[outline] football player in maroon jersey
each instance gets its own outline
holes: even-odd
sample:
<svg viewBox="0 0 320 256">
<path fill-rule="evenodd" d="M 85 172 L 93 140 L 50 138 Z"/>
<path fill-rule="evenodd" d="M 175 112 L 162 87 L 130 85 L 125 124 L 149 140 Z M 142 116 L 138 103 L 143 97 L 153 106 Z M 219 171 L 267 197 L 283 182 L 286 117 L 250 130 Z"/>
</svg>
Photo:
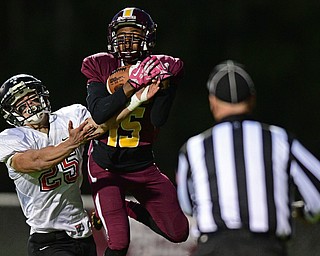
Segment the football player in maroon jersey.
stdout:
<svg viewBox="0 0 320 256">
<path fill-rule="evenodd" d="M 177 86 L 183 75 L 183 63 L 180 59 L 165 55 L 152 55 L 156 40 L 156 26 L 149 14 L 138 8 L 125 8 L 115 15 L 108 27 L 108 47 L 106 53 L 98 53 L 85 58 L 83 62 L 81 71 L 87 78 L 87 104 L 93 118 L 98 125 L 112 118 L 125 108 L 129 113 L 124 119 L 112 126 L 106 134 L 92 141 L 89 148 L 88 173 L 97 215 L 100 219 L 107 233 L 108 241 L 108 246 L 104 255 L 126 255 L 129 246 L 130 234 L 128 216 L 147 225 L 154 231 L 174 243 L 184 242 L 188 238 L 189 230 L 189 224 L 179 205 L 175 185 L 159 169 L 155 162 L 152 147 L 159 129 L 166 121 L 175 96 Z M 129 80 L 111 95 L 106 88 L 106 82 L 111 73 L 118 67 L 131 64 L 134 68 L 129 74 Z M 141 98 L 141 91 L 147 90 L 150 82 L 161 80 L 160 88 L 151 99 L 146 101 Z M 138 202 L 128 201 L 124 198 L 129 194 L 133 196 Z"/>
</svg>

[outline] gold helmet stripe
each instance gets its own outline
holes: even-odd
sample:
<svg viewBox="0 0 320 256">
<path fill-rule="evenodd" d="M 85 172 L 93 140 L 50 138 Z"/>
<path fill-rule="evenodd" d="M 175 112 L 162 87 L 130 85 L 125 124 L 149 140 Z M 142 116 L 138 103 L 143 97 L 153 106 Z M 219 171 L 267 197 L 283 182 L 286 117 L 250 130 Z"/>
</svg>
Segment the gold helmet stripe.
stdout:
<svg viewBox="0 0 320 256">
<path fill-rule="evenodd" d="M 134 8 L 125 8 L 123 12 L 123 17 L 132 17 L 133 16 L 133 12 Z"/>
</svg>

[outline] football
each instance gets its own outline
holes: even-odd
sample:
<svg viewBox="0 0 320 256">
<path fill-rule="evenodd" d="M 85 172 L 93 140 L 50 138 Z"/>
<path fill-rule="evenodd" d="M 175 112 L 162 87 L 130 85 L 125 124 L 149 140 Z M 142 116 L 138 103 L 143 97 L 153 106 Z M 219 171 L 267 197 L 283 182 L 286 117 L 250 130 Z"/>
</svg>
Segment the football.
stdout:
<svg viewBox="0 0 320 256">
<path fill-rule="evenodd" d="M 131 65 L 126 65 L 128 66 L 123 66 L 118 68 L 112 72 L 110 76 L 108 78 L 106 84 L 107 89 L 110 94 L 112 94 L 119 88 L 125 84 L 129 78 L 129 70 Z"/>
</svg>

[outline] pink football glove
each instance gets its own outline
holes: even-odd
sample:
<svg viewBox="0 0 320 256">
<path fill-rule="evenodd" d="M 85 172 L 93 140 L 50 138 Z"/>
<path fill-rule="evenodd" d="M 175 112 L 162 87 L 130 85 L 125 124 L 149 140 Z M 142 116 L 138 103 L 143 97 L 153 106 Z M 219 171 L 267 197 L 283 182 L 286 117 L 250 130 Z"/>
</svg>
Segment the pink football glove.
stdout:
<svg viewBox="0 0 320 256">
<path fill-rule="evenodd" d="M 137 89 L 141 87 L 143 87 L 149 84 L 154 78 L 159 76 L 160 74 L 160 78 L 162 81 L 161 77 L 167 78 L 171 76 L 166 70 L 166 69 L 162 63 L 160 62 L 156 56 L 152 56 L 152 57 L 149 56 L 140 63 L 131 66 L 129 72 L 129 82 L 133 87 Z"/>
<path fill-rule="evenodd" d="M 159 61 L 159 63 L 156 67 L 155 66 L 151 72 L 151 74 L 160 79 L 160 81 L 162 81 L 172 76 L 172 73 L 169 72 L 162 62 Z"/>
<path fill-rule="evenodd" d="M 140 64 L 139 62 L 136 64 L 131 66 L 129 72 L 129 82 L 133 87 L 137 89 L 141 87 L 145 86 L 150 82 L 154 76 L 154 71 L 152 74 L 151 72 L 154 67 L 161 62 L 154 56 L 151 57 L 148 57 L 144 59 Z"/>
</svg>

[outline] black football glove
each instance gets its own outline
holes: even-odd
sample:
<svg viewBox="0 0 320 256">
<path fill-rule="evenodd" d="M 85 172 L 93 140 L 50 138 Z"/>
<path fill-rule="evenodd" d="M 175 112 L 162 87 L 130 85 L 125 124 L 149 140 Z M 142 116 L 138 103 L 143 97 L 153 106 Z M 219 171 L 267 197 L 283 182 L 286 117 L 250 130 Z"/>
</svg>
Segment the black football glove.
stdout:
<svg viewBox="0 0 320 256">
<path fill-rule="evenodd" d="M 103 225 L 100 218 L 96 215 L 95 211 L 92 211 L 91 216 L 91 223 L 93 227 L 97 230 L 102 230 L 100 229 L 104 226 Z"/>
</svg>

